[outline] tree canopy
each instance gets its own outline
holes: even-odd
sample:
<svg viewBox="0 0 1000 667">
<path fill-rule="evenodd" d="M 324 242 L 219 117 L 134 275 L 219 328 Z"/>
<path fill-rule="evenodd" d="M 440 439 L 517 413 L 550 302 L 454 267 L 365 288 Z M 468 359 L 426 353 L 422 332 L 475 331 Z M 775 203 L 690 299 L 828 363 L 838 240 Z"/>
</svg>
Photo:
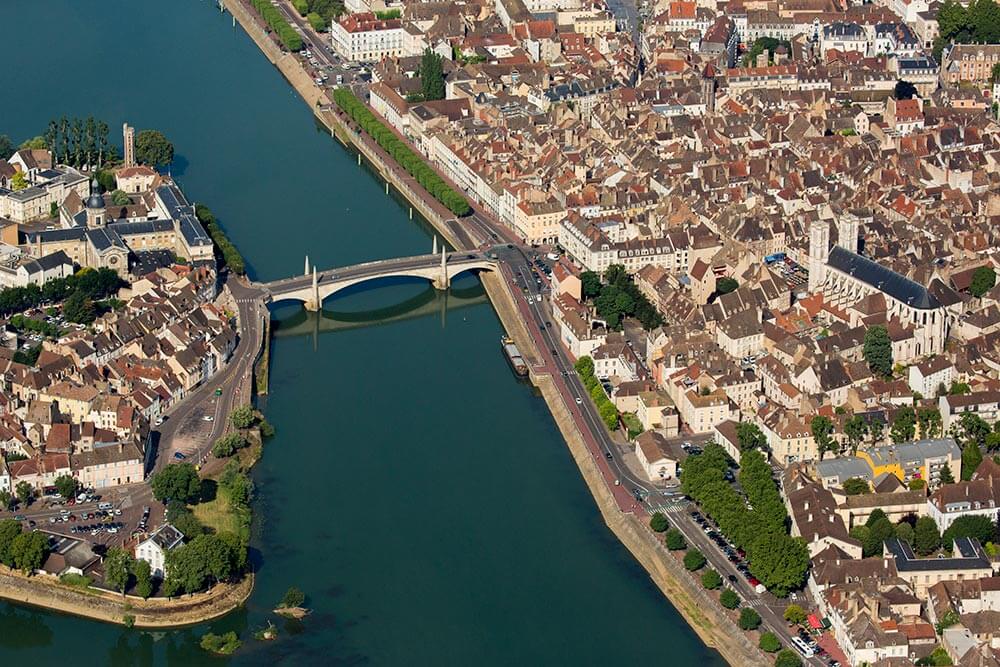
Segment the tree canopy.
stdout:
<svg viewBox="0 0 1000 667">
<path fill-rule="evenodd" d="M 935 521 L 930 516 L 922 516 L 917 519 L 914 528 L 914 548 L 917 554 L 923 556 L 929 555 L 939 548 L 941 541 L 941 537 Z"/>
<path fill-rule="evenodd" d="M 150 481 L 154 497 L 158 500 L 162 501 L 169 499 L 190 503 L 197 501 L 200 496 L 201 483 L 195 467 L 192 463 L 170 464 L 155 474 Z"/>
<path fill-rule="evenodd" d="M 990 266 L 980 266 L 973 273 L 969 289 L 971 294 L 977 297 L 981 297 L 994 287 L 996 283 L 996 271 Z"/>
<path fill-rule="evenodd" d="M 159 130 L 147 130 L 139 131 L 135 138 L 135 154 L 138 162 L 155 167 L 163 167 L 168 165 L 174 160 L 174 146 Z"/>
<path fill-rule="evenodd" d="M 951 548 L 954 540 L 964 537 L 976 538 L 981 544 L 997 541 L 997 526 L 989 517 L 980 515 L 966 515 L 958 518 L 947 528 L 942 536 L 942 544 L 947 548 Z"/>
<path fill-rule="evenodd" d="M 739 447 L 741 451 L 747 451 L 753 449 L 765 449 L 767 446 L 767 440 L 765 435 L 757 425 L 751 422 L 740 422 L 737 426 L 737 435 Z"/>
<path fill-rule="evenodd" d="M 419 70 L 422 96 L 425 101 L 430 101 L 444 99 L 445 95 L 445 83 L 443 71 L 443 60 L 441 56 L 427 48 L 423 53 Z"/>
<path fill-rule="evenodd" d="M 862 478 L 855 477 L 845 480 L 842 486 L 843 490 L 846 495 L 859 495 L 871 493 L 871 488 L 869 482 Z"/>
<path fill-rule="evenodd" d="M 872 372 L 887 378 L 891 375 L 893 363 L 891 342 L 886 328 L 881 325 L 876 325 L 869 328 L 865 333 L 863 347 L 863 356 Z"/>
</svg>

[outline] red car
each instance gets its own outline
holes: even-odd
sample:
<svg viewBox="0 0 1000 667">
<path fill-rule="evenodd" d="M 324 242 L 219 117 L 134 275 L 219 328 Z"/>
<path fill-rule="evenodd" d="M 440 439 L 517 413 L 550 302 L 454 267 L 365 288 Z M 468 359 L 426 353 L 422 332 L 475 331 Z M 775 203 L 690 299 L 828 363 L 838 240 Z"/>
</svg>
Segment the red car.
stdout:
<svg viewBox="0 0 1000 667">
<path fill-rule="evenodd" d="M 760 584 L 759 580 L 753 577 L 748 578 L 748 583 L 753 587 L 755 587 Z"/>
</svg>

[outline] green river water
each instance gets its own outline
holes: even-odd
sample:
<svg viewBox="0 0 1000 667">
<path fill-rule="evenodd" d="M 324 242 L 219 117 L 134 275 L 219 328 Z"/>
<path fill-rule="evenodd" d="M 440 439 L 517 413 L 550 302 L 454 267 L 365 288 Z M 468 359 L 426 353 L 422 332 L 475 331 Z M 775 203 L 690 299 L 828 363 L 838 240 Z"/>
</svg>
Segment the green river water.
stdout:
<svg viewBox="0 0 1000 667">
<path fill-rule="evenodd" d="M 0 656 L 7 664 L 140 665 L 220 664 L 196 646 L 202 632 L 236 629 L 245 645 L 229 662 L 256 665 L 496 665 L 723 664 L 717 653 L 705 647 L 605 526 L 543 402 L 508 370 L 497 343 L 502 328 L 474 278 L 466 277 L 445 297 L 421 283 L 395 282 L 360 288 L 329 303 L 322 323 L 293 306 L 277 308 L 267 417 L 279 429 L 254 473 L 257 489 L 253 546 L 260 574 L 248 608 L 217 622 L 180 631 L 147 633 L 0 603 Z M 408 218 L 402 201 L 385 195 L 382 184 L 338 143 L 319 130 L 305 105 L 239 27 L 205 0 L 61 0 L 7 3 L 0 8 L 0 38 L 5 54 L 0 73 L 0 131 L 19 141 L 43 131 L 50 117 L 92 114 L 109 122 L 116 144 L 121 123 L 162 130 L 178 148 L 172 172 L 192 200 L 209 204 L 247 259 L 254 278 L 273 279 L 302 271 L 304 254 L 321 267 L 430 251 L 431 229 Z M 255 643 L 251 633 L 273 617 L 268 611 L 290 584 L 305 590 L 314 613 L 300 626 L 277 622 L 282 635 L 276 643 Z M 417 315 L 358 327 L 355 321 L 402 313 L 418 306 Z"/>
</svg>

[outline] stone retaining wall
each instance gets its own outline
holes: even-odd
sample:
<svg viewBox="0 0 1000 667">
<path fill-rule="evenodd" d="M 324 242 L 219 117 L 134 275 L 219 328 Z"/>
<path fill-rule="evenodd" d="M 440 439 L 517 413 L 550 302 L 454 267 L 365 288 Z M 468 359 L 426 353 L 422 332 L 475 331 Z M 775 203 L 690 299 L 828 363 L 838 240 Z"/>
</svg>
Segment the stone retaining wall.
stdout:
<svg viewBox="0 0 1000 667">
<path fill-rule="evenodd" d="M 122 596 L 92 588 L 84 589 L 64 585 L 46 575 L 27 576 L 0 566 L 0 597 L 14 602 L 51 609 L 74 615 L 116 624 L 124 624 L 126 615 L 133 616 L 135 627 L 152 628 L 169 628 L 195 624 L 224 616 L 244 604 L 252 592 L 254 580 L 252 573 L 236 584 L 219 584 L 207 592 L 170 599 L 154 598 L 146 600 L 133 596 Z"/>
</svg>

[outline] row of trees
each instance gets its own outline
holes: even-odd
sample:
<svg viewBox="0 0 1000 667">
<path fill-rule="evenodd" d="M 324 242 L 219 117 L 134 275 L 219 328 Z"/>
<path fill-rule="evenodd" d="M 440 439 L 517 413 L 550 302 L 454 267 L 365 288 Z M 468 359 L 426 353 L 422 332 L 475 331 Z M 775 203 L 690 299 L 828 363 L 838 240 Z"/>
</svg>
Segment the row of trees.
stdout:
<svg viewBox="0 0 1000 667">
<path fill-rule="evenodd" d="M 109 142 L 109 128 L 106 122 L 89 116 L 84 119 L 63 117 L 50 120 L 42 138 L 45 147 L 52 151 L 56 161 L 76 167 L 84 167 L 101 166 L 112 157 L 112 148 Z"/>
<path fill-rule="evenodd" d="M 941 6 L 938 13 L 939 35 L 934 45 L 935 57 L 939 57 L 941 49 L 950 42 L 963 43 L 983 43 L 994 44 L 1000 42 L 1000 8 L 994 0 L 973 0 L 966 6 L 954 0 L 947 0 Z"/>
<path fill-rule="evenodd" d="M 233 272 L 239 275 L 244 275 L 246 270 L 245 262 L 241 254 L 222 229 L 214 215 L 207 207 L 201 204 L 196 204 L 195 208 L 196 216 L 205 228 L 219 252 L 221 265 L 227 267 Z"/>
<path fill-rule="evenodd" d="M 10 568 L 19 569 L 27 573 L 37 569 L 44 563 L 49 551 L 48 540 L 44 533 L 38 532 L 25 532 L 20 522 L 13 519 L 0 520 L 0 562 Z"/>
<path fill-rule="evenodd" d="M 321 32 L 329 30 L 332 21 L 344 13 L 345 9 L 343 2 L 336 0 L 292 0 L 293 5 L 300 15 L 306 18 L 314 30 Z"/>
<path fill-rule="evenodd" d="M 919 556 L 927 556 L 942 548 L 950 550 L 955 540 L 966 537 L 976 539 L 991 552 L 995 551 L 997 540 L 997 524 L 987 516 L 966 515 L 957 519 L 941 535 L 934 520 L 927 516 L 917 518 L 911 515 L 893 525 L 882 509 L 875 509 L 864 524 L 858 525 L 851 529 L 851 536 L 861 542 L 864 557 L 882 555 L 884 540 L 894 537 L 909 544 Z"/>
<path fill-rule="evenodd" d="M 289 51 L 300 51 L 303 45 L 301 37 L 288 22 L 277 8 L 271 4 L 270 0 L 250 0 L 253 6 L 268 26 L 278 37 L 285 49 Z"/>
<path fill-rule="evenodd" d="M 787 526 L 787 515 L 769 466 L 760 450 L 750 449 L 741 455 L 740 483 L 746 495 L 742 496 L 723 478 L 729 466 L 729 458 L 718 444 L 710 443 L 701 454 L 688 457 L 681 476 L 683 492 L 695 499 L 732 542 L 746 551 L 751 572 L 766 587 L 780 597 L 802 586 L 809 563 L 808 551 L 801 539 L 789 537 Z"/>
<path fill-rule="evenodd" d="M 445 183 L 441 177 L 375 116 L 364 103 L 359 100 L 346 88 L 335 89 L 333 97 L 338 106 L 344 111 L 423 187 L 436 199 L 457 216 L 467 215 L 471 210 L 466 198 Z"/>
<path fill-rule="evenodd" d="M 687 550 L 688 546 L 682 532 L 675 528 L 671 528 L 666 516 L 656 511 L 650 518 L 650 527 L 656 532 L 665 534 L 665 543 L 669 551 Z M 738 626 L 745 631 L 756 630 L 762 625 L 762 619 L 753 608 L 745 607 L 740 612 L 737 622 Z M 682 563 L 689 572 L 697 572 L 707 564 L 707 559 L 699 549 L 693 549 L 685 553 Z M 768 653 L 778 653 L 781 649 L 781 644 L 777 636 L 771 632 L 762 632 L 759 638 L 758 648 Z M 701 585 L 707 590 L 716 590 L 724 586 L 722 577 L 716 570 L 710 569 L 701 574 Z M 740 606 L 741 598 L 732 588 L 725 588 L 719 595 L 719 604 L 729 610 L 735 610 Z M 805 612 L 796 605 L 790 605 L 784 617 L 791 622 L 789 611 L 796 609 L 801 612 L 803 622 L 806 617 Z M 777 664 L 802 664 L 783 661 L 779 653 Z M 755 484 L 757 475 L 755 472 L 752 476 Z"/>
<path fill-rule="evenodd" d="M 577 361 L 574 366 L 582 382 L 587 389 L 597 408 L 601 417 L 608 429 L 615 430 L 618 426 L 618 411 L 605 392 L 594 372 L 594 362 L 589 356 L 582 356 Z"/>
<path fill-rule="evenodd" d="M 599 315 L 613 329 L 620 329 L 624 317 L 631 316 L 637 318 L 645 329 L 650 330 L 663 324 L 663 318 L 650 301 L 640 291 L 623 266 L 619 264 L 612 264 L 605 270 L 603 283 L 600 275 L 591 271 L 581 273 L 582 294 L 585 299 L 592 299 Z"/>
<path fill-rule="evenodd" d="M 124 283 L 114 270 L 103 268 L 97 269 L 85 268 L 68 277 L 49 280 L 42 287 L 32 284 L 0 290 L 0 316 L 6 316 L 36 307 L 46 303 L 56 303 L 65 301 L 69 311 L 63 314 L 71 321 L 90 323 L 86 319 L 88 312 L 92 313 L 93 301 L 107 298 L 117 292 Z M 87 302 L 91 303 L 88 310 Z"/>
</svg>

